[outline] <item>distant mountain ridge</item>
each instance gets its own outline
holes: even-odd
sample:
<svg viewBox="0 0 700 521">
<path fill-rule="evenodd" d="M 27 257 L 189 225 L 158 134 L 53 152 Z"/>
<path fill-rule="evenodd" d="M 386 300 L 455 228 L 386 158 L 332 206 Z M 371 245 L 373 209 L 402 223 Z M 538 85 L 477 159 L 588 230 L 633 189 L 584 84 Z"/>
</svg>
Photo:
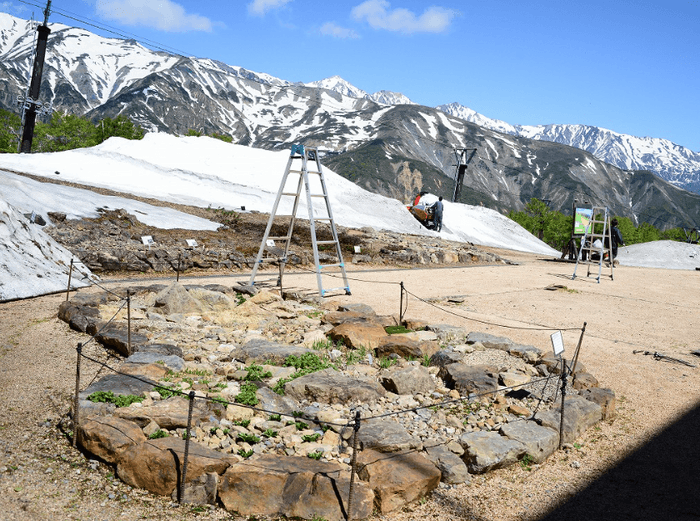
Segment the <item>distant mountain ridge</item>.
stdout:
<svg viewBox="0 0 700 521">
<path fill-rule="evenodd" d="M 420 190 L 428 190 L 449 198 L 454 190 L 454 148 L 476 148 L 479 152 L 469 167 L 460 201 L 505 210 L 522 208 L 533 197 L 550 200 L 553 208 L 569 212 L 575 198 L 610 207 L 616 214 L 661 225 L 693 226 L 700 221 L 700 196 L 679 189 L 651 174 L 623 170 L 599 160 L 589 152 L 561 144 L 508 134 L 506 127 L 491 130 L 484 119 L 475 124 L 466 117 L 415 104 L 403 95 L 381 91 L 370 95 L 337 77 L 302 85 L 213 60 L 183 57 L 149 50 L 131 40 L 110 39 L 60 24 L 51 24 L 42 84 L 42 101 L 51 101 L 56 108 L 96 119 L 124 114 L 150 131 L 184 134 L 189 130 L 232 135 L 235 143 L 267 149 L 284 149 L 297 142 L 315 146 L 324 153 L 324 164 L 356 183 L 375 192 L 408 201 Z M 0 107 L 16 111 L 15 98 L 25 92 L 32 65 L 34 32 L 25 21 L 0 13 Z"/>
<path fill-rule="evenodd" d="M 700 194 L 700 154 L 665 139 L 633 136 L 619 133 L 599 127 L 584 125 L 558 124 L 532 126 L 520 125 L 512 125 L 502 121 L 488 118 L 458 103 L 452 103 L 436 107 L 446 113 L 497 131 L 516 136 L 560 143 L 585 150 L 602 160 L 625 170 L 650 170 L 676 186 Z"/>
</svg>

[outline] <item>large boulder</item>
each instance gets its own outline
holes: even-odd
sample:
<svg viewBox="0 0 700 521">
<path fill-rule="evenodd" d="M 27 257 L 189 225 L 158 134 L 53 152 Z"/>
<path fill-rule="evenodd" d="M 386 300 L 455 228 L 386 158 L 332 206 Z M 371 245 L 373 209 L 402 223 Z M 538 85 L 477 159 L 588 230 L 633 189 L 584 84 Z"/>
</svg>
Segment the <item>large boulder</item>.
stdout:
<svg viewBox="0 0 700 521">
<path fill-rule="evenodd" d="M 390 392 L 401 395 L 423 393 L 428 393 L 436 388 L 436 384 L 426 367 L 418 365 L 410 365 L 406 367 L 390 369 L 380 376 L 380 380 L 384 388 Z"/>
<path fill-rule="evenodd" d="M 382 453 L 372 450 L 364 450 L 357 459 L 359 477 L 368 483 L 375 493 L 375 506 L 382 515 L 398 509 L 411 502 L 424 496 L 436 488 L 440 482 L 441 474 L 435 465 L 421 453 L 409 450 L 396 453 Z"/>
<path fill-rule="evenodd" d="M 361 422 L 360 428 L 357 432 L 359 446 L 362 451 L 371 449 L 380 452 L 396 452 L 415 449 L 418 450 L 422 449 L 422 442 L 419 438 L 411 436 L 405 428 L 397 422 L 386 419 L 377 419 Z M 346 427 L 340 435 L 351 444 L 354 433 L 354 427 Z"/>
<path fill-rule="evenodd" d="M 581 396 L 566 397 L 564 412 L 564 422 L 562 432 L 562 443 L 570 443 L 574 441 L 587 429 L 602 419 L 602 409 L 600 405 Z M 558 407 L 546 411 L 538 412 L 535 416 L 535 420 L 542 425 L 553 429 L 558 433 L 560 429 L 561 409 Z"/>
<path fill-rule="evenodd" d="M 506 467 L 518 461 L 526 452 L 526 447 L 518 441 L 509 439 L 494 432 L 477 431 L 464 434 L 460 437 L 460 442 L 464 449 L 463 459 L 471 473 L 484 473 L 494 469 Z"/>
<path fill-rule="evenodd" d="M 371 322 L 343 322 L 332 329 L 327 335 L 335 342 L 341 342 L 348 347 L 354 349 L 358 349 L 362 347 L 369 349 L 377 348 L 388 335 L 382 326 Z"/>
<path fill-rule="evenodd" d="M 178 485 L 178 481 L 183 468 L 185 447 L 186 442 L 183 438 L 168 437 L 154 440 L 150 440 L 138 445 L 132 445 L 121 454 L 117 462 L 117 474 L 122 481 L 134 487 L 142 488 L 159 495 L 171 495 Z M 190 442 L 189 446 L 186 479 L 186 483 L 195 480 L 204 474 L 214 472 L 221 476 L 235 460 L 230 456 L 207 448 L 194 442 Z"/>
<path fill-rule="evenodd" d="M 522 443 L 525 447 L 528 454 L 534 463 L 541 463 L 557 449 L 559 436 L 557 432 L 550 428 L 541 426 L 532 421 L 518 421 L 508 423 L 502 426 L 500 430 L 501 434 L 510 439 Z"/>
<path fill-rule="evenodd" d="M 189 400 L 180 396 L 174 396 L 165 400 L 156 402 L 152 406 L 119 408 L 113 413 L 117 416 L 134 422 L 143 427 L 154 421 L 163 429 L 173 430 L 174 429 L 187 427 L 189 410 Z M 193 427 L 198 421 L 207 421 L 212 413 L 204 400 L 196 400 L 193 407 L 192 414 L 192 423 Z"/>
<path fill-rule="evenodd" d="M 439 348 L 437 342 L 430 340 L 421 341 L 404 335 L 386 335 L 379 340 L 379 344 L 376 348 L 376 355 L 380 357 L 393 355 L 397 355 L 405 359 L 429 357 L 433 355 Z"/>
<path fill-rule="evenodd" d="M 581 391 L 578 395 L 599 405 L 602 410 L 602 419 L 605 420 L 611 419 L 615 413 L 616 397 L 614 391 L 608 388 L 600 388 L 596 387 Z"/>
<path fill-rule="evenodd" d="M 303 346 L 272 342 L 262 339 L 253 339 L 235 350 L 235 357 L 243 361 L 247 364 L 268 362 L 272 364 L 283 364 L 289 355 L 300 356 L 313 351 Z"/>
<path fill-rule="evenodd" d="M 154 306 L 158 312 L 165 315 L 178 313 L 180 314 L 197 313 L 201 311 L 201 306 L 197 300 L 193 298 L 184 286 L 177 282 L 176 281 L 155 296 Z"/>
<path fill-rule="evenodd" d="M 383 387 L 373 380 L 349 377 L 332 369 L 326 369 L 292 380 L 285 385 L 285 394 L 300 401 L 305 399 L 309 401 L 332 404 L 337 403 L 346 404 L 351 402 L 374 403 L 387 394 Z"/>
<path fill-rule="evenodd" d="M 323 518 L 329 521 L 344 521 L 348 508 L 350 472 L 338 464 L 305 458 L 271 455 L 265 455 L 257 459 L 244 461 L 228 468 L 222 477 L 219 487 L 219 498 L 226 509 L 245 516 L 276 516 L 299 517 L 304 519 Z M 357 479 L 354 484 L 354 496 L 350 515 L 352 519 L 364 519 L 371 516 L 374 496 L 371 488 Z"/>
<path fill-rule="evenodd" d="M 132 331 L 130 336 L 127 326 L 113 323 L 107 325 L 96 332 L 95 339 L 104 346 L 112 349 L 121 355 L 127 357 L 132 354 L 132 347 L 137 344 L 145 344 L 148 340 L 147 336 Z"/>
<path fill-rule="evenodd" d="M 513 341 L 505 337 L 500 337 L 486 333 L 476 332 L 472 332 L 467 335 L 466 343 L 470 345 L 477 343 L 479 343 L 488 349 L 497 349 L 505 351 L 509 351 L 513 345 Z"/>
<path fill-rule="evenodd" d="M 80 447 L 87 452 L 108 463 L 112 464 L 116 463 L 123 452 L 130 447 L 145 442 L 146 438 L 140 427 L 134 423 L 126 420 L 109 416 L 93 417 L 79 424 L 77 435 L 77 440 Z"/>
<path fill-rule="evenodd" d="M 498 378 L 492 367 L 480 365 L 468 365 L 460 363 L 454 363 L 440 368 L 439 375 L 445 382 L 446 387 L 460 391 L 462 393 L 486 393 L 495 392 L 498 388 Z"/>
<path fill-rule="evenodd" d="M 450 450 L 444 445 L 437 445 L 437 446 L 425 448 L 426 457 L 435 464 L 441 473 L 441 481 L 450 484 L 468 483 L 471 478 L 466 465 L 462 459 L 456 454 Z"/>
</svg>

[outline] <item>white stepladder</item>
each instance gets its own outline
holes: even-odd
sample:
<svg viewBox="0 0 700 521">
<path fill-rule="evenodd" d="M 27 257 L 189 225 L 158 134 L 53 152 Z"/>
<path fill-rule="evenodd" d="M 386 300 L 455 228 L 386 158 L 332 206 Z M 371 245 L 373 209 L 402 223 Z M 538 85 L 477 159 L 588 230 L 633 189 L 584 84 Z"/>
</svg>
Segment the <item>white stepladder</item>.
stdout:
<svg viewBox="0 0 700 521">
<path fill-rule="evenodd" d="M 250 279 L 250 285 L 253 285 L 258 268 L 263 262 L 279 262 L 279 275 L 278 284 L 281 290 L 284 267 L 287 262 L 300 200 L 302 187 L 305 191 L 313 253 L 319 293 L 323 297 L 326 293 L 343 290 L 347 295 L 351 295 L 341 249 L 333 217 L 328 194 L 317 149 L 298 145 L 292 145 L 290 156 L 275 200 Z M 322 275 L 333 275 L 333 272 L 322 273 L 323 269 L 339 268 L 345 286 L 323 290 Z M 286 235 L 274 237 L 270 235 L 275 217 L 282 218 L 289 218 L 289 224 Z M 320 261 L 319 246 L 333 245 L 335 252 L 336 262 L 322 265 Z M 317 221 L 329 224 L 332 240 L 317 240 Z M 278 215 L 279 207 L 283 197 L 292 198 L 290 215 Z M 325 215 L 317 216 L 312 202 L 316 198 L 322 198 L 325 204 Z M 289 191 L 287 186 L 290 176 L 299 175 L 295 191 Z M 317 176 L 318 183 L 310 182 L 309 176 Z M 274 241 L 283 241 L 283 247 L 276 247 Z M 265 257 L 266 250 L 273 257 Z M 312 184 L 316 192 L 312 194 Z"/>
<path fill-rule="evenodd" d="M 597 282 L 600 283 L 603 263 L 607 257 L 610 265 L 610 277 L 613 281 L 614 260 L 612 256 L 611 244 L 612 244 L 609 212 L 607 207 L 593 207 L 590 220 L 581 239 L 581 242 L 576 261 L 576 265 L 572 277 L 572 281 L 576 276 L 576 271 L 580 263 L 587 264 L 587 277 L 590 277 L 590 269 L 591 265 L 598 264 L 598 271 Z M 602 233 L 595 233 L 595 224 L 602 224 Z M 598 256 L 597 261 L 593 259 L 593 254 Z"/>
</svg>

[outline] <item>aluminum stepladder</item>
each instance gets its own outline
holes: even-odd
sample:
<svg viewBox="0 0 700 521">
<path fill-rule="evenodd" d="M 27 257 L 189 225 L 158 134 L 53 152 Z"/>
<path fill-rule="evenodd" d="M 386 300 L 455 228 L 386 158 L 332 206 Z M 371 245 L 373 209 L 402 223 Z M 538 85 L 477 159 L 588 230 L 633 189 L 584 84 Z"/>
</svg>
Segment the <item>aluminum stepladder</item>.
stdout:
<svg viewBox="0 0 700 521">
<path fill-rule="evenodd" d="M 576 265 L 572 276 L 572 280 L 576 278 L 576 273 L 579 263 L 583 263 L 587 264 L 587 277 L 590 277 L 590 269 L 591 265 L 598 264 L 598 271 L 597 282 L 600 283 L 602 268 L 606 255 L 609 261 L 610 267 L 610 277 L 613 281 L 614 259 L 612 258 L 610 220 L 609 212 L 607 207 L 593 207 L 590 220 L 581 239 L 581 242 L 576 261 Z M 595 224 L 602 224 L 603 229 L 602 233 L 595 233 Z M 598 258 L 597 262 L 592 259 L 592 254 L 597 254 Z M 600 246 L 593 246 L 598 239 L 600 242 Z M 582 260 L 585 254 L 586 260 Z"/>
<path fill-rule="evenodd" d="M 278 284 L 281 290 L 284 267 L 287 262 L 296 219 L 298 213 L 302 187 L 305 191 L 313 253 L 319 293 L 323 297 L 326 293 L 343 290 L 347 295 L 351 294 L 343 260 L 341 248 L 331 209 L 328 193 L 317 149 L 298 145 L 292 145 L 290 156 L 277 194 L 251 275 L 250 283 L 252 287 L 259 266 L 264 262 L 279 262 L 279 275 Z M 339 268 L 345 286 L 323 290 L 322 269 Z M 319 246 L 334 245 L 337 262 L 323 265 L 320 263 Z M 286 235 L 274 237 L 270 235 L 275 217 L 289 218 L 289 224 Z M 333 240 L 318 240 L 316 222 L 328 222 Z M 282 197 L 293 198 L 291 214 L 286 215 L 277 215 Z M 314 198 L 322 198 L 325 204 L 325 216 L 316 216 L 313 204 Z M 287 191 L 287 183 L 293 175 L 298 175 L 295 192 Z M 271 246 L 275 241 L 283 241 L 283 247 Z M 318 177 L 318 183 L 310 183 L 309 176 Z M 264 258 L 266 250 L 276 256 L 272 258 Z M 312 184 L 317 192 L 312 193 Z"/>
</svg>

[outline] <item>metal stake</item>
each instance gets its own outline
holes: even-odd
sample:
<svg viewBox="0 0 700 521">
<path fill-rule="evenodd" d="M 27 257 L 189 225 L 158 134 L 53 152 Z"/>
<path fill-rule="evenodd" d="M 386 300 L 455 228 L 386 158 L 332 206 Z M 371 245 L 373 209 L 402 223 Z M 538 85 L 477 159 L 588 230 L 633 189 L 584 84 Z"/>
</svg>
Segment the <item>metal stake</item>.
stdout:
<svg viewBox="0 0 700 521">
<path fill-rule="evenodd" d="M 73 267 L 73 263 L 74 261 L 72 257 L 70 263 L 70 268 L 69 273 L 67 290 L 66 295 L 66 301 L 68 301 L 70 292 L 71 282 Z"/>
<path fill-rule="evenodd" d="M 73 448 L 77 447 L 77 441 L 79 421 L 79 403 L 80 381 L 80 373 L 82 353 L 82 343 L 77 343 L 77 353 L 76 376 L 75 390 L 73 412 Z"/>
<path fill-rule="evenodd" d="M 127 289 L 127 321 L 128 325 L 127 332 L 127 345 L 128 343 L 127 349 L 130 356 L 132 354 L 131 339 L 131 321 L 130 304 L 131 300 L 130 295 L 130 290 Z"/>
<path fill-rule="evenodd" d="M 357 437 L 360 426 L 360 412 L 357 410 L 355 418 L 353 440 L 353 452 L 351 464 L 351 476 L 349 488 L 347 511 L 347 520 L 352 519 L 351 514 L 352 502 L 354 494 L 354 485 L 356 470 L 357 443 L 358 443 Z"/>
<path fill-rule="evenodd" d="M 184 491 L 187 469 L 188 457 L 191 434 L 191 425 L 192 415 L 195 397 L 195 391 L 190 391 L 189 396 L 189 405 L 187 427 L 185 443 L 185 449 L 183 463 L 182 475 L 179 492 L 180 491 L 179 503 L 184 503 Z"/>
</svg>

